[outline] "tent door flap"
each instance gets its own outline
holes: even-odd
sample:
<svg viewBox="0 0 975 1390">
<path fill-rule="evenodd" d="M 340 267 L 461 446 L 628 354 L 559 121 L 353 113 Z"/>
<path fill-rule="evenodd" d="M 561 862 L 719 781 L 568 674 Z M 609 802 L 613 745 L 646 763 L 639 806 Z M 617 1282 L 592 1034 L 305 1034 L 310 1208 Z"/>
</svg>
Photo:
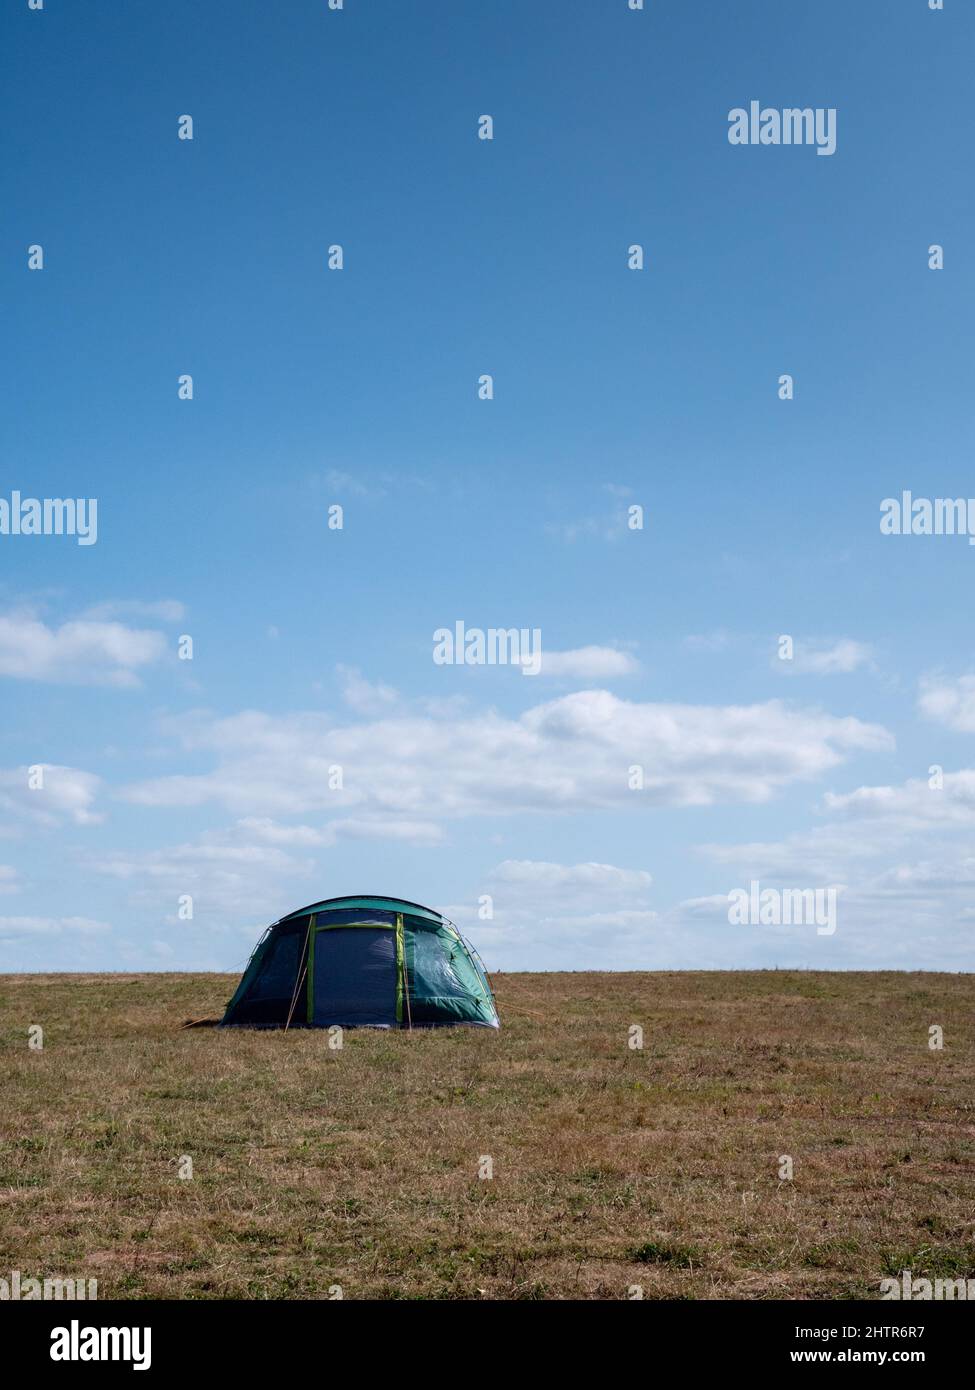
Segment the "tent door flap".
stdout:
<svg viewBox="0 0 975 1390">
<path fill-rule="evenodd" d="M 335 1024 L 346 1026 L 396 1026 L 397 967 L 395 931 L 387 928 L 357 927 L 339 928 L 316 931 L 313 960 L 313 985 L 312 1022 L 320 1027 Z"/>
</svg>

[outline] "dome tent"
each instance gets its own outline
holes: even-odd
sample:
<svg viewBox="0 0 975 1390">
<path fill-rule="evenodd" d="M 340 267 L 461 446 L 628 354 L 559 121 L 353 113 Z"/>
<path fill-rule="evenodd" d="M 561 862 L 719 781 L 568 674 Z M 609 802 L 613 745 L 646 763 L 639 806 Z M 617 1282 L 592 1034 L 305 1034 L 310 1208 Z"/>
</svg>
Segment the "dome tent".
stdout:
<svg viewBox="0 0 975 1390">
<path fill-rule="evenodd" d="M 297 910 L 270 926 L 257 944 L 220 1025 L 266 1028 L 347 1026 L 424 1027 L 463 1024 L 498 1028 L 499 1022 L 494 999 L 480 960 L 452 923 L 433 910 L 405 900 L 368 896 L 328 899 Z"/>
</svg>

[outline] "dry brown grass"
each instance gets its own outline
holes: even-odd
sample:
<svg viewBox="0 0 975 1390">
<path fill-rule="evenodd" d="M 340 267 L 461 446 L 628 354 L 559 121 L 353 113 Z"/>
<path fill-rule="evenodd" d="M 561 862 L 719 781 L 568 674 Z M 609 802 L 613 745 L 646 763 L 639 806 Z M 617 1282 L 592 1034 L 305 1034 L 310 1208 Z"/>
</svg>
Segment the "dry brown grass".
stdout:
<svg viewBox="0 0 975 1390">
<path fill-rule="evenodd" d="M 502 1033 L 463 1029 L 423 1033 L 348 1032 L 342 1051 L 330 1051 L 322 1032 L 180 1031 L 183 1019 L 219 1014 L 236 980 L 214 975 L 0 976 L 0 1272 L 97 1276 L 101 1297 L 314 1298 L 341 1284 L 345 1298 L 623 1298 L 638 1283 L 647 1297 L 875 1298 L 879 1279 L 906 1266 L 921 1274 L 975 1277 L 975 976 L 933 974 L 747 972 L 498 975 Z M 38 1022 L 46 1032 L 43 1052 L 28 1051 L 27 1027 Z M 643 1052 L 626 1047 L 631 1022 L 646 1030 Z M 794 1156 L 794 1182 L 778 1179 L 781 1154 Z M 927 1048 L 932 1023 L 945 1029 L 944 1051 Z M 478 1158 L 493 1156 L 494 1180 L 478 1180 Z M 193 1158 L 193 1181 L 176 1176 L 181 1154 Z"/>
</svg>

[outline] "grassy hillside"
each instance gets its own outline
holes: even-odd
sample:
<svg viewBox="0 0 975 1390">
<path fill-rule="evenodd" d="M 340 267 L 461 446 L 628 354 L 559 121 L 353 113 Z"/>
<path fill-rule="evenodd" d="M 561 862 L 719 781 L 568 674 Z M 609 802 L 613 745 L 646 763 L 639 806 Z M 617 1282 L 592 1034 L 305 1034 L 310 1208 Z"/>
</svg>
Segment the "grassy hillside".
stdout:
<svg viewBox="0 0 975 1390">
<path fill-rule="evenodd" d="M 219 1015 L 237 978 L 210 975 L 0 976 L 0 1273 L 94 1275 L 102 1297 L 325 1297 L 338 1284 L 347 1298 L 625 1298 L 632 1284 L 650 1297 L 876 1297 L 878 1281 L 889 1272 L 975 1277 L 975 976 L 930 974 L 746 972 L 504 975 L 495 977 L 503 1031 L 455 1029 L 429 1033 L 347 1032 L 342 1050 L 330 1050 L 323 1033 L 180 1030 L 182 1020 Z M 27 1029 L 44 1027 L 44 1051 L 29 1051 Z M 626 1046 L 631 1023 L 644 1028 L 643 1051 Z M 927 1047 L 931 1024 L 944 1027 L 944 1050 Z M 779 1158 L 793 1157 L 794 1181 L 779 1180 Z M 493 1159 L 493 1180 L 478 1178 L 480 1156 Z M 178 1177 L 183 1155 L 193 1159 L 193 1180 Z"/>
</svg>

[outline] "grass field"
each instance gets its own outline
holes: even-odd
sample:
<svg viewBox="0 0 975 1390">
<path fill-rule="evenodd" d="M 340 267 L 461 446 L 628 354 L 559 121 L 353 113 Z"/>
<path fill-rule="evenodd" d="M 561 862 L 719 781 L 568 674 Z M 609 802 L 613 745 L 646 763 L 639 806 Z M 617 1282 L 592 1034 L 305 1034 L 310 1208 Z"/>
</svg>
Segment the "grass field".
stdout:
<svg viewBox="0 0 975 1390">
<path fill-rule="evenodd" d="M 972 975 L 744 972 L 496 975 L 502 1031 L 458 1029 L 424 1033 L 346 1032 L 342 1050 L 330 1050 L 323 1034 L 179 1028 L 184 1019 L 219 1016 L 237 977 L 176 975 L 0 976 L 0 1273 L 97 1277 L 100 1298 L 324 1298 L 338 1284 L 345 1298 L 623 1299 L 638 1284 L 646 1298 L 877 1298 L 879 1279 L 909 1266 L 916 1276 L 975 1277 L 975 979 Z M 43 1051 L 28 1049 L 28 1027 L 44 1028 Z M 631 1023 L 644 1029 L 643 1051 L 626 1045 Z M 930 1026 L 944 1027 L 944 1050 L 928 1049 Z M 793 1157 L 793 1181 L 779 1179 L 780 1155 Z M 493 1159 L 493 1179 L 477 1176 L 483 1154 Z M 181 1157 L 192 1158 L 193 1179 L 179 1178 Z"/>
</svg>

